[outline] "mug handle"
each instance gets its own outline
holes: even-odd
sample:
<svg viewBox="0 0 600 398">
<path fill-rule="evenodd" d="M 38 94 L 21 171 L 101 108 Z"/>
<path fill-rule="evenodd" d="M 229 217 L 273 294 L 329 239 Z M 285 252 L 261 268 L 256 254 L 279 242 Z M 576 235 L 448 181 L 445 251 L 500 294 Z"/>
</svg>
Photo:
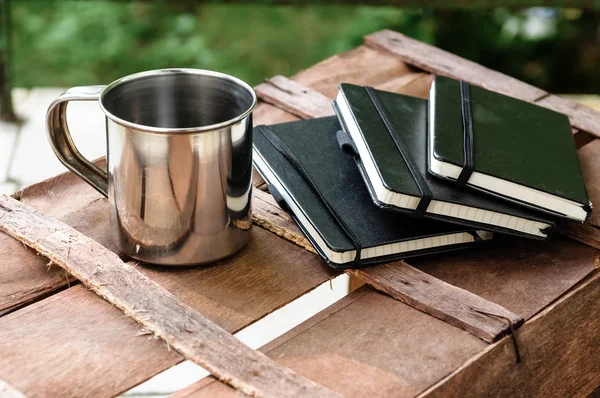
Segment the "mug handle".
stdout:
<svg viewBox="0 0 600 398">
<path fill-rule="evenodd" d="M 48 139 L 54 152 L 63 165 L 76 174 L 84 180 L 104 196 L 108 197 L 108 180 L 107 171 L 103 170 L 83 156 L 76 147 L 73 141 L 67 124 L 66 113 L 68 101 L 99 101 L 102 92 L 106 86 L 84 86 L 70 88 L 58 97 L 49 107 L 46 116 L 46 127 Z"/>
</svg>

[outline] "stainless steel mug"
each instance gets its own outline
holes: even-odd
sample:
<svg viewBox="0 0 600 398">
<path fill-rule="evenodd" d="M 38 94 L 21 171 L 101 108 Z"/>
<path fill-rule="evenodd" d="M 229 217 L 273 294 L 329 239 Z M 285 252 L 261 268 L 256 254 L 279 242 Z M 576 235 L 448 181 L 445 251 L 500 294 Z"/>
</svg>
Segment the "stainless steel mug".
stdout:
<svg viewBox="0 0 600 398">
<path fill-rule="evenodd" d="M 68 90 L 52 103 L 47 112 L 47 134 L 53 150 L 62 163 L 108 198 L 111 234 L 118 247 L 128 256 L 146 262 L 165 265 L 193 265 L 221 259 L 241 249 L 247 241 L 251 224 L 252 150 L 252 113 L 257 101 L 253 88 L 240 80 L 221 73 L 190 69 L 166 69 L 139 73 L 122 78 L 106 86 L 75 87 Z M 73 143 L 65 120 L 68 101 L 98 101 L 106 117 L 107 147 L 107 172 L 101 169 L 81 155 Z"/>
</svg>

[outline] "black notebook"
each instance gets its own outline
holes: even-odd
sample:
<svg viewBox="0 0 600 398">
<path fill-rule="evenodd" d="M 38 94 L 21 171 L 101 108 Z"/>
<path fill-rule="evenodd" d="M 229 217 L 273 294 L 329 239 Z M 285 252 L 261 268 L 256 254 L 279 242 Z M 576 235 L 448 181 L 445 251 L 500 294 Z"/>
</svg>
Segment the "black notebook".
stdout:
<svg viewBox="0 0 600 398">
<path fill-rule="evenodd" d="M 340 127 L 335 116 L 268 126 L 259 126 L 254 129 L 254 164 L 283 208 L 287 208 L 320 255 L 334 268 L 345 268 L 368 265 L 379 262 L 473 246 L 491 238 L 493 233 L 473 228 L 428 220 L 419 220 L 399 213 L 386 211 L 374 205 L 353 160 L 339 150 L 336 134 Z"/>
<path fill-rule="evenodd" d="M 559 217 L 584 222 L 592 209 L 586 192 L 569 121 L 567 116 L 548 109 L 445 77 L 437 76 L 432 86 L 429 98 L 429 131 L 430 137 L 429 162 L 430 172 L 438 177 L 454 180 L 459 184 L 540 210 Z"/>
<path fill-rule="evenodd" d="M 468 190 L 462 190 L 427 173 L 427 100 L 349 84 L 341 84 L 334 108 L 345 130 L 354 144 L 357 163 L 375 203 L 384 208 L 390 208 L 415 215 L 498 232 L 544 240 L 549 239 L 555 224 L 542 214 L 492 197 Z"/>
</svg>

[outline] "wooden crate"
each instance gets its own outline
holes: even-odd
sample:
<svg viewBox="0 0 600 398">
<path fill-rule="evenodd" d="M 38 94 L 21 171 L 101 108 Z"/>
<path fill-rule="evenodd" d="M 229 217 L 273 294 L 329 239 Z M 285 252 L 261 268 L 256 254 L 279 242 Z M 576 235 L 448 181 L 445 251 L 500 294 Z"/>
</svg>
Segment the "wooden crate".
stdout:
<svg viewBox="0 0 600 398">
<path fill-rule="evenodd" d="M 349 396 L 504 396 L 512 393 L 527 396 L 586 395 L 600 384 L 600 343 L 599 277 L 596 267 L 599 221 L 596 212 L 585 226 L 564 226 L 549 244 L 519 239 L 499 239 L 486 248 L 393 263 L 351 273 L 368 284 L 262 348 L 262 352 L 282 366 L 330 390 Z M 0 233 L 0 392 L 10 391 L 28 396 L 115 396 L 185 359 L 162 341 L 151 337 L 135 322 L 67 275 L 62 268 L 48 265 L 48 260 L 9 236 Z M 600 114 L 468 61 L 389 31 L 381 31 L 366 37 L 364 45 L 328 59 L 288 79 L 278 76 L 255 88 L 261 100 L 255 114 L 256 124 L 267 124 L 332 114 L 329 102 L 336 95 L 339 82 L 348 82 L 426 98 L 434 74 L 443 74 L 567 113 L 571 120 L 589 195 L 597 204 L 600 155 Z M 255 188 L 254 197 L 255 226 L 248 247 L 238 255 L 209 267 L 180 270 L 149 267 L 136 268 L 188 308 L 201 314 L 232 334 L 339 274 L 327 268 L 287 214 L 282 211 L 268 193 Z M 116 251 L 109 239 L 107 201 L 70 172 L 26 188 L 15 196 L 22 202 L 69 225 L 109 249 Z M 223 382 L 210 377 L 177 393 L 177 397 L 222 396 L 240 394 Z M 524 321 L 512 336 L 507 322 L 475 314 L 468 305 L 487 306 L 512 315 L 515 326 Z M 265 189 L 259 177 L 255 176 L 255 186 Z M 517 361 L 514 337 L 522 360 Z"/>
</svg>

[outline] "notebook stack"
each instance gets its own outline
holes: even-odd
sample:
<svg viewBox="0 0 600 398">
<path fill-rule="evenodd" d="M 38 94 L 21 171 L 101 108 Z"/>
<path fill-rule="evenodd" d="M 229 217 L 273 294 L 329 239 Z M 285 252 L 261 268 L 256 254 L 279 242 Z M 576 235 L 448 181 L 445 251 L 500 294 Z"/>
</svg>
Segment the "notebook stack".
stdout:
<svg viewBox="0 0 600 398">
<path fill-rule="evenodd" d="M 548 241 L 558 219 L 584 222 L 591 210 L 580 169 L 568 118 L 560 113 L 445 77 L 436 77 L 427 100 L 342 83 L 333 106 L 337 117 L 328 117 L 254 128 L 254 163 L 280 205 L 291 213 L 312 244 L 329 265 L 336 268 L 360 267 L 380 262 L 483 245 L 497 233 Z"/>
</svg>

